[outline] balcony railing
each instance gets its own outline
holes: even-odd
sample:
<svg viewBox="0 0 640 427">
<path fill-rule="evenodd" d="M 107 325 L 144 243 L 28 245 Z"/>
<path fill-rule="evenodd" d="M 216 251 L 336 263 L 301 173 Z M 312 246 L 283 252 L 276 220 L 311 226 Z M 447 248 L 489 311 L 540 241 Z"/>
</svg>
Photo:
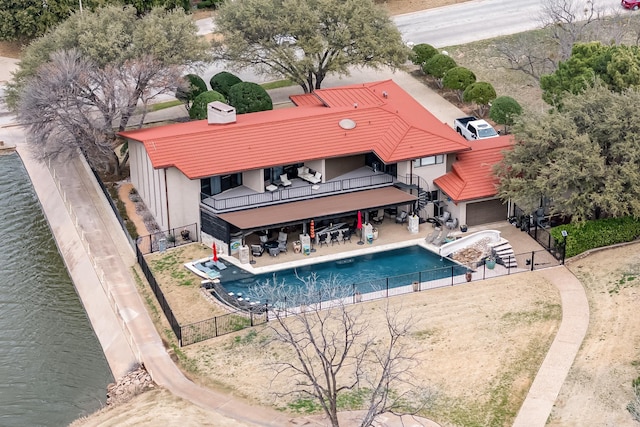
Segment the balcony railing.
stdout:
<svg viewBox="0 0 640 427">
<path fill-rule="evenodd" d="M 394 177 L 387 174 L 375 174 L 367 176 L 350 178 L 329 181 L 315 185 L 294 186 L 281 188 L 277 191 L 226 197 L 220 197 L 223 195 L 211 196 L 201 194 L 201 199 L 202 203 L 218 212 L 230 211 L 242 209 L 248 207 L 253 207 L 307 199 L 342 192 L 355 191 L 369 188 L 373 188 L 392 185 L 394 181 Z"/>
</svg>

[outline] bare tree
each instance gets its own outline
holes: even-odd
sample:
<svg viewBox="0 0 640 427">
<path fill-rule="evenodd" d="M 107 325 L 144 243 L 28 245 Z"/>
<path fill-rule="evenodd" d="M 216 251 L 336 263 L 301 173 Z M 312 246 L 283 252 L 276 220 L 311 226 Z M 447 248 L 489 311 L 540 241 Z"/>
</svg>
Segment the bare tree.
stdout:
<svg viewBox="0 0 640 427">
<path fill-rule="evenodd" d="M 305 396 L 312 399 L 320 405 L 334 427 L 338 427 L 338 400 L 340 395 L 351 391 L 357 391 L 367 396 L 365 406 L 366 411 L 360 426 L 371 426 L 378 416 L 386 412 L 415 414 L 433 400 L 433 393 L 425 388 L 412 383 L 411 371 L 417 364 L 416 355 L 408 351 L 402 344 L 410 332 L 411 319 L 400 319 L 397 311 L 392 311 L 387 304 L 384 308 L 385 325 L 373 325 L 364 320 L 362 304 L 348 305 L 354 300 L 336 278 L 320 284 L 314 275 L 306 278 L 298 278 L 304 283 L 299 292 L 288 290 L 283 283 L 267 283 L 254 290 L 260 298 L 267 299 L 279 308 L 270 312 L 272 321 L 268 323 L 274 340 L 283 344 L 293 350 L 295 357 L 274 362 L 276 376 L 283 374 L 293 374 L 293 384 L 287 395 Z"/>
<path fill-rule="evenodd" d="M 557 44 L 559 53 L 559 60 L 565 60 L 570 56 L 573 45 L 577 42 L 591 40 L 590 28 L 603 17 L 603 11 L 596 7 L 593 0 L 545 0 L 542 5 L 542 10 L 540 19 L 544 28 L 550 28 L 552 40 Z"/>
<path fill-rule="evenodd" d="M 548 74 L 556 70 L 556 62 L 553 54 L 550 54 L 550 50 L 554 50 L 552 46 L 544 40 L 533 40 L 534 35 L 530 33 L 522 33 L 509 40 L 504 40 L 498 43 L 496 48 L 506 59 L 511 69 L 520 71 L 532 77 L 536 80 L 539 80 L 541 75 Z"/>
<path fill-rule="evenodd" d="M 138 127 L 143 123 L 147 103 L 159 94 L 172 93 L 180 75 L 179 67 L 162 65 L 149 56 L 134 60 L 129 60 L 118 66 L 97 67 L 93 62 L 85 58 L 76 50 L 67 50 L 53 53 L 50 62 L 44 64 L 26 84 L 18 105 L 18 119 L 27 126 L 31 143 L 36 147 L 35 153 L 43 159 L 49 156 L 70 155 L 80 149 L 94 167 L 119 174 L 120 168 L 126 161 L 126 156 L 121 162 L 114 150 L 123 143 L 116 133 L 126 129 L 138 106 L 142 105 Z"/>
</svg>

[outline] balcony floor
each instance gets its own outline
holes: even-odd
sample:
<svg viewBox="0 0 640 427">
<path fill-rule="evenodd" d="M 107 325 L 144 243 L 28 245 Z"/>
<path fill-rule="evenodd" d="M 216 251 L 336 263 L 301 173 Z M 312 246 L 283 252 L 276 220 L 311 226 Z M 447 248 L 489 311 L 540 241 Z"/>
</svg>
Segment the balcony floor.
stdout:
<svg viewBox="0 0 640 427">
<path fill-rule="evenodd" d="M 252 195 L 260 193 L 243 185 L 228 190 L 213 196 L 210 196 L 209 199 L 218 200 Z M 384 175 L 384 173 L 379 171 L 374 173 L 371 168 L 367 166 L 362 167 L 354 170 L 347 173 L 326 181 L 327 182 L 341 181 L 341 180 L 366 177 L 374 175 Z M 313 184 L 299 178 L 291 178 L 292 185 L 286 188 L 296 188 L 312 186 Z M 277 192 L 285 188 L 280 186 L 279 186 Z"/>
</svg>

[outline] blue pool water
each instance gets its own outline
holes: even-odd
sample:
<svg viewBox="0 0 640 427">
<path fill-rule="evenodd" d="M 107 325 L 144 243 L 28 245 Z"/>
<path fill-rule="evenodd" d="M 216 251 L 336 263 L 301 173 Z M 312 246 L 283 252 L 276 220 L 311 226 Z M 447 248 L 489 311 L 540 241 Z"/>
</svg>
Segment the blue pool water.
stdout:
<svg viewBox="0 0 640 427">
<path fill-rule="evenodd" d="M 415 281 L 427 281 L 465 273 L 465 268 L 420 246 L 411 246 L 393 250 L 326 262 L 269 273 L 256 275 L 234 266 L 222 271 L 221 284 L 228 292 L 241 293 L 245 296 L 252 296 L 252 288 L 265 283 L 282 282 L 294 289 L 303 285 L 296 275 L 304 278 L 309 277 L 312 273 L 316 274 L 316 282 L 319 286 L 329 281 L 340 286 L 347 287 L 355 292 L 365 293 L 390 288 L 408 285 Z"/>
</svg>

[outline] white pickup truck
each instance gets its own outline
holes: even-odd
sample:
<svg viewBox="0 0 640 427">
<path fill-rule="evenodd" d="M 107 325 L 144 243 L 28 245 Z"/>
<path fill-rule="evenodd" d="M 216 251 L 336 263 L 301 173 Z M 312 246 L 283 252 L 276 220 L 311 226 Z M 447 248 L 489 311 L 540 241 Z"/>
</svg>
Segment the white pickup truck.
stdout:
<svg viewBox="0 0 640 427">
<path fill-rule="evenodd" d="M 498 137 L 499 133 L 487 122 L 485 120 L 479 119 L 473 116 L 459 118 L 454 120 L 454 129 L 466 139 L 469 140 L 474 140 Z"/>
</svg>

